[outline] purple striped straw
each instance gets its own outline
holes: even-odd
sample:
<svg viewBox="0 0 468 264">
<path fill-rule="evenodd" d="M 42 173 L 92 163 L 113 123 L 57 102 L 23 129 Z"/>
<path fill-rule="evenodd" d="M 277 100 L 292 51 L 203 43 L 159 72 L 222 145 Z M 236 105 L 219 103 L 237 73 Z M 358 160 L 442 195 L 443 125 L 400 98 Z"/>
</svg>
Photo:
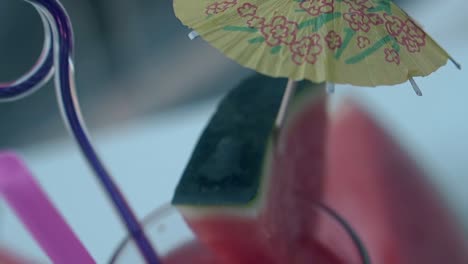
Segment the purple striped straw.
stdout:
<svg viewBox="0 0 468 264">
<path fill-rule="evenodd" d="M 25 95 L 40 87 L 51 78 L 55 68 L 55 77 L 56 89 L 60 107 L 67 126 L 77 142 L 88 163 L 94 171 L 97 178 L 108 195 L 126 228 L 128 232 L 134 239 L 138 248 L 147 263 L 154 264 L 160 263 L 156 252 L 144 232 L 142 227 L 122 193 L 101 161 L 90 140 L 81 114 L 77 97 L 75 92 L 73 58 L 73 32 L 70 20 L 64 8 L 58 0 L 25 0 L 33 5 L 38 11 L 44 23 L 45 33 L 45 38 L 43 51 L 39 60 L 29 73 L 14 82 L 4 84 L 0 84 L 0 100 L 13 100 Z"/>
</svg>

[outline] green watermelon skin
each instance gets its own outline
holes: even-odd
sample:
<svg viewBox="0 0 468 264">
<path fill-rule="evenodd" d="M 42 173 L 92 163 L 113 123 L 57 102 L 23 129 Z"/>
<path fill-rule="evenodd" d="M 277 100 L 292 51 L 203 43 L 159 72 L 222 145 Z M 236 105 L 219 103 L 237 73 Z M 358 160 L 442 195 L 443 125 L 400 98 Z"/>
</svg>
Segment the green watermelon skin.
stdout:
<svg viewBox="0 0 468 264">
<path fill-rule="evenodd" d="M 192 206 L 196 205 L 203 206 L 241 206 L 251 203 L 256 199 L 261 181 L 261 175 L 263 155 L 268 143 L 268 139 L 273 127 L 273 121 L 280 104 L 286 83 L 286 79 L 273 79 L 258 75 L 242 83 L 224 97 L 200 138 L 179 182 L 175 191 L 172 203 L 178 206 Z"/>
<path fill-rule="evenodd" d="M 272 136 L 273 126 L 287 82 L 285 78 L 271 78 L 260 75 L 256 75 L 243 82 L 225 96 L 202 134 L 176 188 L 172 203 L 178 206 L 223 206 L 241 207 L 250 206 L 256 202 L 262 183 L 263 170 L 265 159 L 264 154 Z M 300 82 L 296 96 L 296 102 L 319 91 L 312 88 L 310 82 Z"/>
</svg>

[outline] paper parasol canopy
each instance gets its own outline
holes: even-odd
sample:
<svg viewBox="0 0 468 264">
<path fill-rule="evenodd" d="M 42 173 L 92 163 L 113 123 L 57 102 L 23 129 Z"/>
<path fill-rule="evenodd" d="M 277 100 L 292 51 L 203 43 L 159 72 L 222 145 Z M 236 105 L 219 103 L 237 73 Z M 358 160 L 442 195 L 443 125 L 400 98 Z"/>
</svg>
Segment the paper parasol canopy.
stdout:
<svg viewBox="0 0 468 264">
<path fill-rule="evenodd" d="M 294 80 L 306 79 L 315 82 L 345 83 L 362 86 L 390 85 L 404 82 L 414 76 L 426 76 L 446 64 L 450 56 L 401 9 L 389 0 L 174 0 L 174 7 L 177 17 L 187 26 L 197 31 L 200 36 L 229 57 L 244 66 L 273 77 L 287 77 Z"/>
</svg>

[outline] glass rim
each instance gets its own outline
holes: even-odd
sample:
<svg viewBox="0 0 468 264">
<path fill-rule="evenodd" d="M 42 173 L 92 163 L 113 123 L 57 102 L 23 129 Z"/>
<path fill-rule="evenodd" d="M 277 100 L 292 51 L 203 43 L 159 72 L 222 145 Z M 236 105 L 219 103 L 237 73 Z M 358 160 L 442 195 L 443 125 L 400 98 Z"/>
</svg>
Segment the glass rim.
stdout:
<svg viewBox="0 0 468 264">
<path fill-rule="evenodd" d="M 154 219 L 158 219 L 162 217 L 167 216 L 174 212 L 176 212 L 176 208 L 171 205 L 170 203 L 164 203 L 152 211 L 144 217 L 143 218 L 140 222 L 143 228 L 142 232 L 145 232 L 145 225 L 149 223 L 150 221 Z M 118 259 L 119 255 L 128 243 L 132 240 L 132 236 L 130 234 L 126 233 L 125 234 L 124 238 L 120 240 L 120 241 L 112 252 L 112 254 L 110 258 L 106 263 L 110 264 L 114 263 Z"/>
<path fill-rule="evenodd" d="M 363 264 L 372 264 L 368 251 L 364 243 L 356 231 L 350 223 L 342 216 L 336 211 L 330 207 L 320 202 L 315 202 L 317 203 L 313 203 L 315 207 L 319 209 L 334 220 L 344 230 L 351 240 L 356 249 Z M 145 228 L 152 220 L 161 218 L 169 215 L 177 211 L 176 207 L 169 203 L 165 203 L 153 210 L 140 221 L 143 227 L 143 232 L 145 232 Z M 119 256 L 127 245 L 132 239 L 131 234 L 126 234 L 116 247 L 107 263 L 109 264 L 116 263 Z"/>
</svg>

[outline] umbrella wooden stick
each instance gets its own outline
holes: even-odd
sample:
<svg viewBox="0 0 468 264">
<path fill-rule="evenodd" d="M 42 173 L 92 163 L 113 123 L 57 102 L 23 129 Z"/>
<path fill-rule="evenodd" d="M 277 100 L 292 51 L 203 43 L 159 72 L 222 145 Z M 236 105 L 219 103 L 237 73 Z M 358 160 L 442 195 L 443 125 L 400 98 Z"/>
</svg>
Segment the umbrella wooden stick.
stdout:
<svg viewBox="0 0 468 264">
<path fill-rule="evenodd" d="M 281 129 L 283 123 L 286 115 L 289 104 L 297 86 L 297 81 L 290 79 L 289 78 L 282 100 L 279 111 L 278 112 L 275 123 L 275 127 L 278 129 Z"/>
</svg>

